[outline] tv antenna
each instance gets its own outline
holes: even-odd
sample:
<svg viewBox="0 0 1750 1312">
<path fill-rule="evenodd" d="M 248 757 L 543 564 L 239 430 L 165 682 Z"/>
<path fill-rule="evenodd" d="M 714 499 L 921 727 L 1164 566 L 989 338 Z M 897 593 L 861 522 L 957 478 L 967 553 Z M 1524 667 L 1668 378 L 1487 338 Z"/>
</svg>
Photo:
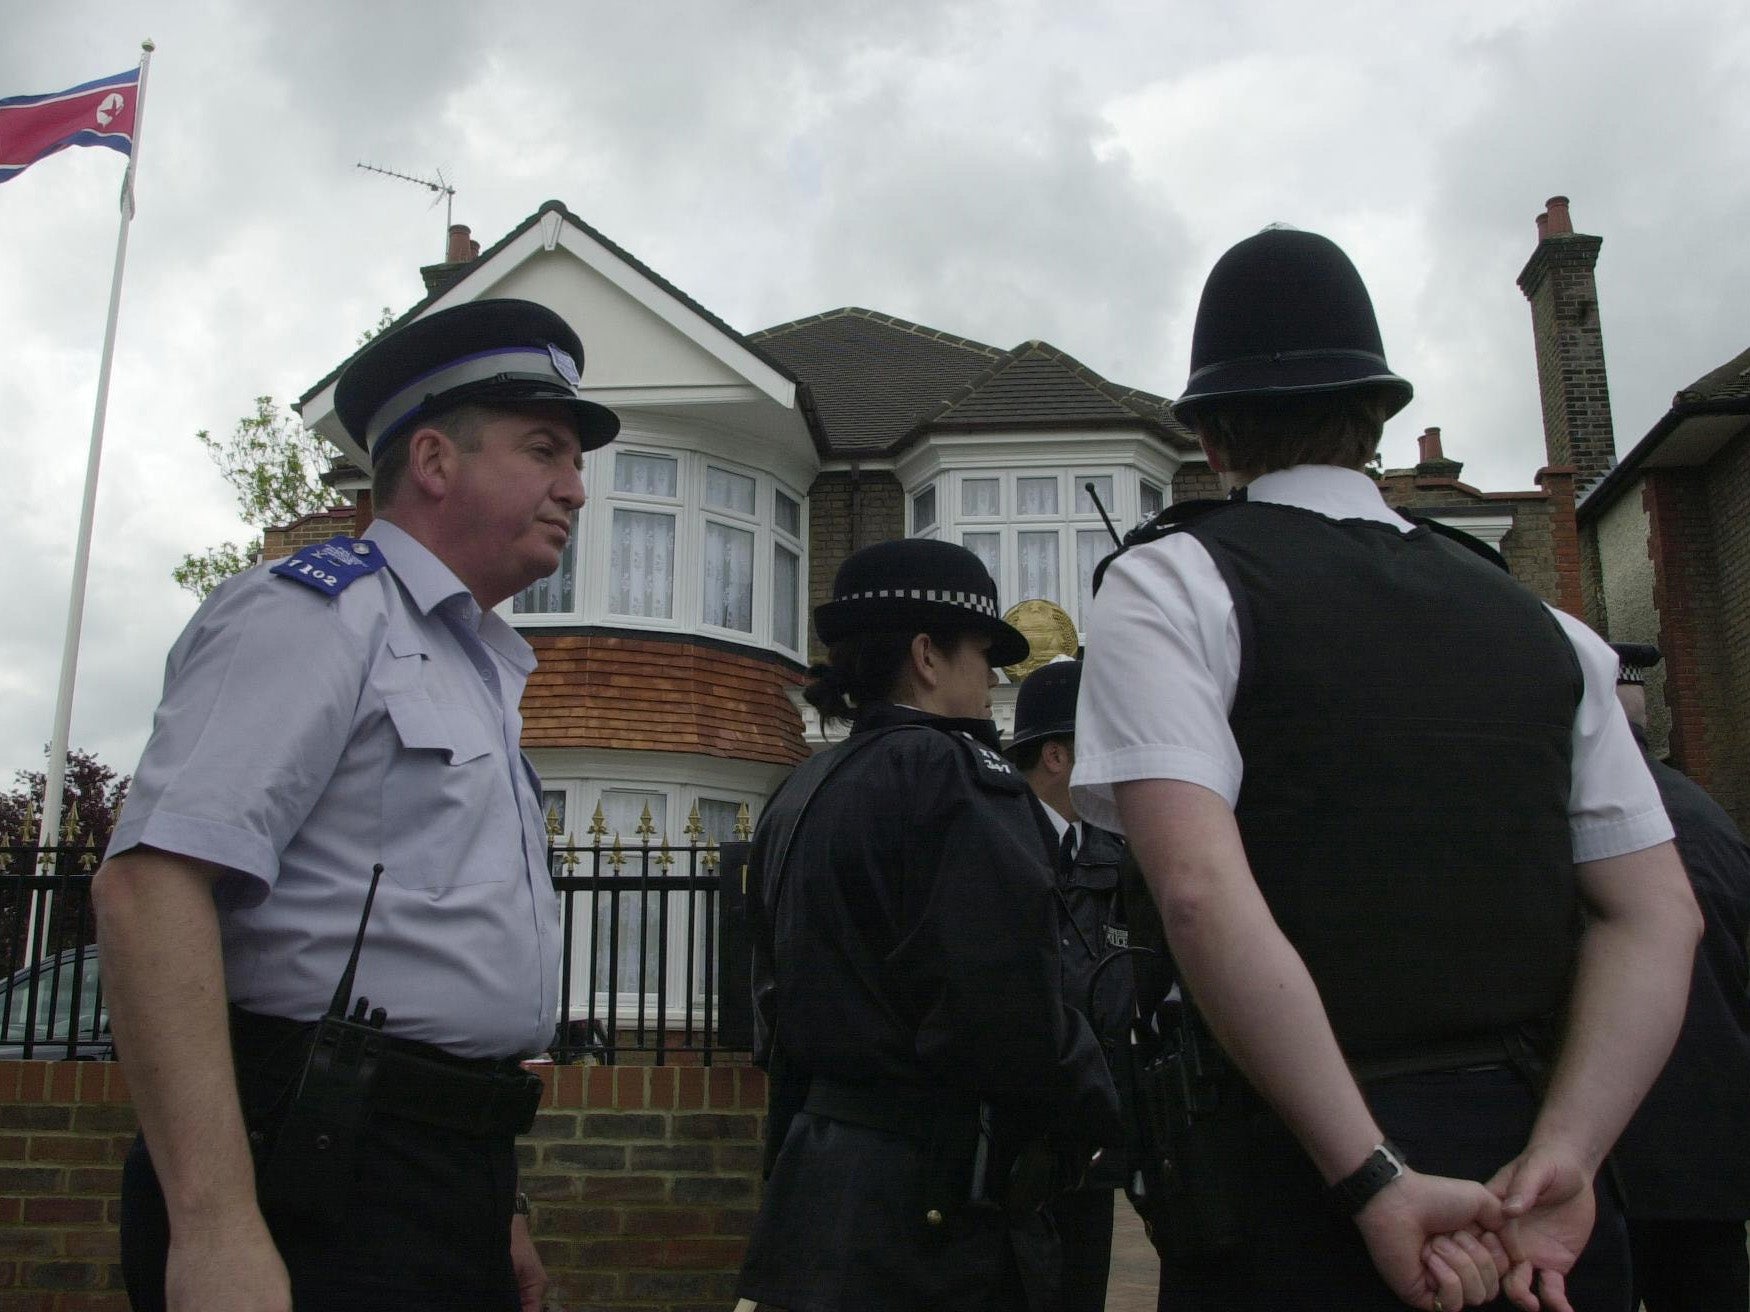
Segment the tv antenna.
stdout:
<svg viewBox="0 0 1750 1312">
<path fill-rule="evenodd" d="M 453 198 L 456 189 L 446 181 L 440 169 L 436 171 L 435 180 L 423 178 L 362 162 L 357 162 L 356 167 L 362 170 L 409 182 L 426 188 L 434 193 L 433 208 L 441 199 L 446 207 L 446 234 L 452 223 Z"/>
</svg>

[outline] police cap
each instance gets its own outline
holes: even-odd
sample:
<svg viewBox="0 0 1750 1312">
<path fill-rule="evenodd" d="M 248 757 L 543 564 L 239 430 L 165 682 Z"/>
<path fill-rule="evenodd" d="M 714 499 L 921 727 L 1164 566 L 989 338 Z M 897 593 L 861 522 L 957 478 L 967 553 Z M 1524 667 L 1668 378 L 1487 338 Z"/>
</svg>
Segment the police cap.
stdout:
<svg viewBox="0 0 1750 1312">
<path fill-rule="evenodd" d="M 1013 736 L 1006 750 L 1011 752 L 1029 743 L 1043 739 L 1071 736 L 1075 733 L 1076 713 L 1083 662 L 1072 659 L 1060 659 L 1048 663 L 1035 670 L 1024 679 L 1017 692 Z"/>
<path fill-rule="evenodd" d="M 1015 664 L 1030 652 L 1027 638 L 1001 618 L 995 583 L 979 558 L 963 546 L 939 540 L 913 538 L 878 543 L 855 552 L 838 568 L 831 599 L 814 610 L 816 630 L 826 645 L 862 633 L 912 629 L 919 632 L 938 627 L 968 628 L 993 638 L 987 661 L 993 666 Z"/>
<path fill-rule="evenodd" d="M 1662 653 L 1657 646 L 1650 644 L 1622 643 L 1610 643 L 1619 660 L 1619 669 L 1616 682 L 1620 684 L 1645 685 L 1646 671 L 1658 665 L 1662 660 Z"/>
<path fill-rule="evenodd" d="M 533 301 L 485 298 L 442 310 L 374 338 L 342 372 L 335 387 L 335 407 L 348 432 L 375 458 L 385 443 L 421 419 L 466 404 L 510 406 L 527 402 L 557 402 L 570 409 L 584 451 L 603 446 L 619 432 L 619 420 L 613 411 L 578 394 L 584 351 L 579 337 L 557 313 Z"/>
</svg>

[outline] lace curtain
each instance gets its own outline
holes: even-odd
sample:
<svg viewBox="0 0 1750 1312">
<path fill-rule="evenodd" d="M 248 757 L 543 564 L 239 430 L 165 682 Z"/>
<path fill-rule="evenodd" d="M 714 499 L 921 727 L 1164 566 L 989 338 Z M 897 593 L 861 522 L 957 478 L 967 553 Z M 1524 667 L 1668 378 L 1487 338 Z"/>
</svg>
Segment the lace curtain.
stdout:
<svg viewBox="0 0 1750 1312">
<path fill-rule="evenodd" d="M 1100 560 L 1113 549 L 1110 536 L 1102 530 L 1078 530 L 1076 536 L 1078 580 L 1078 599 L 1076 617 L 1078 628 L 1085 633 L 1089 623 L 1093 601 L 1093 575 Z"/>
<path fill-rule="evenodd" d="M 772 637 L 775 642 L 792 650 L 801 650 L 798 627 L 799 557 L 782 546 L 774 545 L 772 629 Z"/>
<path fill-rule="evenodd" d="M 660 893 L 655 884 L 661 873 L 654 860 L 666 831 L 666 795 L 659 793 L 604 790 L 600 802 L 609 837 L 601 841 L 610 846 L 616 832 L 626 859 L 620 874 L 635 879 L 644 873 L 644 853 L 637 830 L 644 807 L 649 807 L 655 831 L 650 840 L 649 899 L 639 890 L 597 899 L 595 990 L 604 992 L 611 984 L 620 994 L 655 993 L 659 955 Z M 610 917 L 617 911 L 618 922 L 617 959 L 613 964 L 610 978 Z M 603 856 L 602 869 L 605 874 L 614 873 Z"/>
<path fill-rule="evenodd" d="M 1058 534 L 1054 531 L 1017 532 L 1019 579 L 1019 593 L 1022 600 L 1042 598 L 1056 602 L 1060 600 L 1058 584 Z"/>
<path fill-rule="evenodd" d="M 703 623 L 748 632 L 752 632 L 754 533 L 709 521 L 706 525 L 703 613 Z"/>
<path fill-rule="evenodd" d="M 995 517 L 1001 514 L 1000 479 L 972 479 L 961 481 L 961 515 L 969 517 Z"/>
<path fill-rule="evenodd" d="M 1053 477 L 1021 477 L 1016 479 L 1017 514 L 1026 516 L 1037 515 L 1055 515 L 1059 513 L 1058 478 Z"/>
<path fill-rule="evenodd" d="M 673 563 L 675 539 L 675 520 L 672 514 L 614 508 L 612 525 L 610 609 L 614 614 L 671 619 L 673 612 Z"/>
<path fill-rule="evenodd" d="M 576 557 L 579 522 L 575 511 L 571 518 L 571 532 L 558 569 L 551 575 L 534 583 L 517 594 L 513 601 L 513 614 L 566 614 L 575 611 Z"/>
</svg>

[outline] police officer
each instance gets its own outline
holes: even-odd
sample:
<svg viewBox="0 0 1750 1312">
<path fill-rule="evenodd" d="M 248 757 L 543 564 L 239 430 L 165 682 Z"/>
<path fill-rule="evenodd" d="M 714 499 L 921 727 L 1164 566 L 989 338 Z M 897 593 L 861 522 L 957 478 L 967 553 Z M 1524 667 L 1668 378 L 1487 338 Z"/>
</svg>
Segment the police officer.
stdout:
<svg viewBox="0 0 1750 1312">
<path fill-rule="evenodd" d="M 1075 799 L 1083 817 L 1125 832 L 1151 885 L 1189 998 L 1246 1083 L 1235 1236 L 1162 1264 L 1163 1308 L 1456 1308 L 1505 1294 L 1530 1308 L 1534 1281 L 1548 1306 L 1627 1309 L 1626 1256 L 1610 1191 L 1593 1188 L 1601 1160 L 1664 1059 L 1679 1024 L 1699 918 L 1670 843 L 1671 828 L 1613 697 L 1615 656 L 1582 625 L 1551 610 L 1472 550 L 1392 513 L 1362 469 L 1411 387 L 1388 369 L 1367 289 L 1341 249 L 1316 234 L 1272 227 L 1227 251 L 1207 280 L 1194 331 L 1190 380 L 1174 411 L 1197 431 L 1212 467 L 1244 490 L 1236 500 L 1173 508 L 1110 566 L 1093 611 L 1079 713 Z M 1531 1080 L 1546 1057 L 1554 1060 L 1541 1099 Z M 1561 1026 L 1559 1053 L 1538 1031 Z"/>
<path fill-rule="evenodd" d="M 847 558 L 814 622 L 830 654 L 805 694 L 826 721 L 851 720 L 848 739 L 807 761 L 772 798 L 755 833 L 751 863 L 760 883 L 753 967 L 757 1056 L 773 1073 L 766 1190 L 738 1287 L 743 1298 L 792 1312 L 1047 1307 L 1055 1261 L 1037 1206 L 1051 1189 L 1053 1168 L 1075 1175 L 1094 1149 L 1119 1140 L 1116 1098 L 1092 1033 L 1063 1000 L 1047 825 L 1020 774 L 1003 758 L 988 706 L 993 667 L 1023 658 L 1027 640 L 999 617 L 995 584 L 972 552 L 938 540 L 908 540 L 871 545 Z"/>
<path fill-rule="evenodd" d="M 1120 836 L 1081 820 L 1070 794 L 1070 780 L 1075 758 L 1075 714 L 1082 669 L 1078 660 L 1060 659 L 1037 668 L 1023 680 L 1016 695 L 1014 732 L 1006 753 L 1043 805 L 1056 837 L 1058 906 L 1065 1000 L 1087 1017 L 1110 1064 L 1127 1059 L 1136 1000 L 1126 915 L 1120 889 L 1119 865 L 1125 848 Z M 1105 1305 L 1114 1223 L 1115 1191 L 1125 1186 L 1129 1160 L 1123 1145 L 1114 1145 L 1090 1171 L 1082 1189 L 1061 1195 L 1048 1204 L 1062 1244 L 1063 1312 L 1099 1312 Z M 1130 1081 L 1113 1072 L 1122 1104 Z M 1126 1128 L 1134 1111 L 1126 1108 Z"/>
<path fill-rule="evenodd" d="M 1657 647 L 1644 644 L 1612 644 L 1620 660 L 1617 693 L 1671 818 L 1680 855 L 1703 914 L 1705 929 L 1695 960 L 1683 1026 L 1666 1067 L 1627 1127 L 1613 1155 L 1624 1182 L 1636 1295 L 1648 1312 L 1697 1312 L 1750 1307 L 1750 1263 L 1747 1259 L 1745 1221 L 1750 1215 L 1750 1059 L 1750 970 L 1746 961 L 1746 937 L 1750 930 L 1750 847 L 1728 815 L 1697 783 L 1647 752 L 1645 673 L 1662 659 Z"/>
<path fill-rule="evenodd" d="M 340 419 L 372 456 L 375 518 L 361 539 L 340 538 L 227 580 L 206 600 L 171 651 L 156 722 L 94 888 L 106 999 L 143 1133 L 124 1171 L 123 1250 L 135 1308 L 517 1308 L 538 1307 L 544 1277 L 516 1203 L 514 1137 L 534 1111 L 517 1059 L 542 1050 L 554 1032 L 560 946 L 558 904 L 547 872 L 538 780 L 520 749 L 519 700 L 534 653 L 492 608 L 559 566 L 583 492 L 580 453 L 613 439 L 618 418 L 577 394 L 582 343 L 559 316 L 529 301 L 487 300 L 436 313 L 372 341 L 338 379 Z M 384 868 L 363 938 L 355 990 L 384 1014 L 368 1063 L 305 1068 L 314 1026 L 338 988 L 377 863 Z"/>
</svg>

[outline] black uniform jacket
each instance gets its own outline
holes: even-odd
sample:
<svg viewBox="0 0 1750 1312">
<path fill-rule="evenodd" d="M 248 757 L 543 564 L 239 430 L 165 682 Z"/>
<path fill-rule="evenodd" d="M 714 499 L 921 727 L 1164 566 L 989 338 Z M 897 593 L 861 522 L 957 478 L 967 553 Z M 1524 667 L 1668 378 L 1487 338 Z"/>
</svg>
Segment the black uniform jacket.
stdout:
<svg viewBox="0 0 1750 1312">
<path fill-rule="evenodd" d="M 1625 1209 L 1631 1217 L 1653 1219 L 1750 1218 L 1750 1006 L 1747 990 L 1746 932 L 1750 925 L 1750 848 L 1727 814 L 1694 781 L 1648 755 L 1647 760 L 1675 830 L 1677 846 L 1704 917 L 1704 935 L 1696 953 L 1687 1013 L 1670 1060 L 1620 1139 L 1614 1155 L 1625 1184 Z"/>
<path fill-rule="evenodd" d="M 754 990 L 759 1048 L 818 1082 L 867 1086 L 948 1106 L 987 1103 L 1004 1124 L 1095 1145 L 1120 1141 L 1116 1096 L 1093 1034 L 1063 998 L 1054 871 L 1048 865 L 1046 821 L 1020 775 L 996 751 L 995 727 L 878 703 L 860 713 L 851 738 L 895 725 L 922 725 L 885 734 L 846 762 L 822 785 L 797 828 L 780 881 L 769 865 L 774 837 L 790 828 L 804 789 L 781 787 L 756 831 L 751 861 L 762 883 L 763 923 L 755 926 Z M 741 1295 L 793 1311 L 986 1307 L 1007 1257 L 1008 1237 L 999 1213 L 962 1207 L 933 1227 L 924 1220 L 926 1148 L 922 1140 L 804 1112 L 792 1119 L 767 1187 L 740 1284 Z"/>
</svg>

